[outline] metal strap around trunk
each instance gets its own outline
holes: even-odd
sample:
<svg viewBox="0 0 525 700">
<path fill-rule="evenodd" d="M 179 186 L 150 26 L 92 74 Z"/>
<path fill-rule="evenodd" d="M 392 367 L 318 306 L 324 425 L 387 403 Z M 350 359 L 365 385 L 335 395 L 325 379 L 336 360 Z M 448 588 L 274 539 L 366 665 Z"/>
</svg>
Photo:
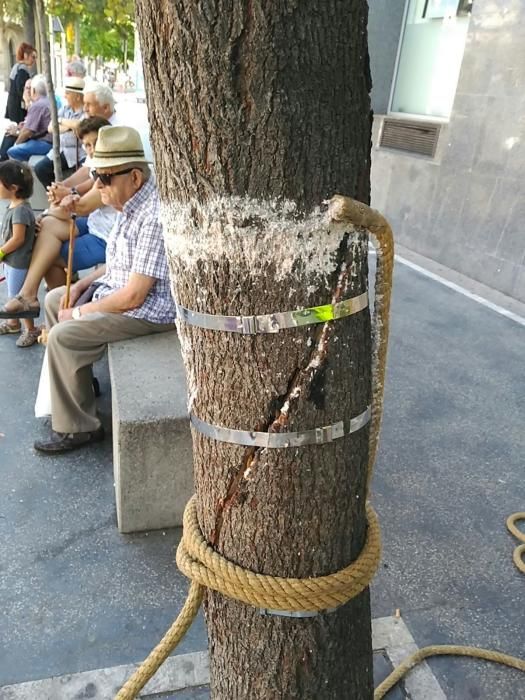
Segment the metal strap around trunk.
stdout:
<svg viewBox="0 0 525 700">
<path fill-rule="evenodd" d="M 176 304 L 178 318 L 191 325 L 212 330 L 234 332 L 243 334 L 276 333 L 283 329 L 292 328 L 313 324 L 321 323 L 346 317 L 362 310 L 368 306 L 368 293 L 364 292 L 358 296 L 335 303 L 285 312 L 248 316 L 226 316 L 197 312 Z"/>
<path fill-rule="evenodd" d="M 354 418 L 345 426 L 344 420 L 334 424 L 305 431 L 276 433 L 250 431 L 231 429 L 210 424 L 198 418 L 193 414 L 190 415 L 191 424 L 201 433 L 212 439 L 223 442 L 251 447 L 274 448 L 300 447 L 304 445 L 328 443 L 358 430 L 368 423 L 371 417 L 371 408 L 369 405 L 365 411 Z"/>
<path fill-rule="evenodd" d="M 317 611 L 290 611 L 267 609 L 259 609 L 259 613 L 263 616 L 275 616 L 295 618 L 309 618 L 332 613 L 338 610 L 340 606 Z"/>
</svg>

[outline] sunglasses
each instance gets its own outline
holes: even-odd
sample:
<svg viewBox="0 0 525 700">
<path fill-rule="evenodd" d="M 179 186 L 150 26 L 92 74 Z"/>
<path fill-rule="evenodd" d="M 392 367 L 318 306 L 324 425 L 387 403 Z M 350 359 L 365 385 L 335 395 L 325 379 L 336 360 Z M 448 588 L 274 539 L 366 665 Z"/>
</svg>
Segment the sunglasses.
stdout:
<svg viewBox="0 0 525 700">
<path fill-rule="evenodd" d="M 113 177 L 128 174 L 137 168 L 129 168 L 115 173 L 100 173 L 95 169 L 91 170 L 91 174 L 95 182 L 99 179 L 103 186 L 109 186 L 111 183 Z"/>
</svg>

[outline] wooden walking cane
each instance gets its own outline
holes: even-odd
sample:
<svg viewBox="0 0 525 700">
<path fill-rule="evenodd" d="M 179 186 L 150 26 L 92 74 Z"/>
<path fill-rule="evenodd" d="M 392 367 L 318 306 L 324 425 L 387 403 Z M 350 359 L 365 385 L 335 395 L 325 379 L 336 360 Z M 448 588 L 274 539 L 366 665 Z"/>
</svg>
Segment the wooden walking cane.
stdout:
<svg viewBox="0 0 525 700">
<path fill-rule="evenodd" d="M 75 226 L 76 214 L 71 212 L 70 228 L 69 231 L 69 245 L 67 266 L 66 275 L 65 309 L 70 308 L 70 290 L 73 271 L 72 271 L 75 234 Z"/>
</svg>

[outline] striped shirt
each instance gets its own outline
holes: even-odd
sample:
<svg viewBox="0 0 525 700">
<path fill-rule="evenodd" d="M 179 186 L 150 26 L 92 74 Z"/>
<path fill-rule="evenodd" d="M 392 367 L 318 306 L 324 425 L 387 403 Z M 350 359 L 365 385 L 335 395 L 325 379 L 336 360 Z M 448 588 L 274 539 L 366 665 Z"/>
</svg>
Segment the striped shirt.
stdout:
<svg viewBox="0 0 525 700">
<path fill-rule="evenodd" d="M 152 176 L 124 206 L 122 211 L 118 213 L 114 226 L 109 235 L 106 251 L 106 271 L 93 297 L 94 301 L 104 297 L 126 286 L 132 272 L 155 278 L 155 282 L 141 307 L 124 312 L 127 316 L 161 324 L 173 323 L 176 315 L 175 306 L 171 293 L 167 262 L 160 220 L 160 207 L 158 195 L 154 181 Z"/>
</svg>

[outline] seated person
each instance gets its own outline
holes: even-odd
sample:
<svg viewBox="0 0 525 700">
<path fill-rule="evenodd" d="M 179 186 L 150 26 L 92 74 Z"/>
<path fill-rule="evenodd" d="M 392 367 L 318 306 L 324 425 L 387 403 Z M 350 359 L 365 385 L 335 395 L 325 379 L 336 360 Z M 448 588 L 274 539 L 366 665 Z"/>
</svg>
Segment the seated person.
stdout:
<svg viewBox="0 0 525 700">
<path fill-rule="evenodd" d="M 111 90 L 108 86 L 95 83 L 91 83 L 84 91 L 84 111 L 86 117 L 101 117 L 108 120 L 111 125 L 119 125 L 123 122 L 117 116 L 115 109 L 115 102 L 113 94 Z M 62 198 L 67 195 L 72 187 L 76 188 L 80 194 L 84 194 L 91 186 L 92 182 L 89 178 L 89 168 L 84 163 L 80 168 L 70 176 L 59 183 L 53 182 L 48 188 L 48 198 L 51 204 L 59 204 Z"/>
<path fill-rule="evenodd" d="M 4 136 L 0 145 L 0 161 L 8 160 L 7 150 L 16 142 L 17 136 L 19 131 L 23 125 L 23 121 L 19 123 L 9 122 L 5 128 Z M 31 104 L 31 78 L 28 78 L 24 87 L 22 100 L 26 113 Z"/>
<path fill-rule="evenodd" d="M 105 261 L 106 242 L 115 221 L 117 213 L 114 207 L 103 205 L 100 192 L 91 179 L 91 190 L 81 197 L 77 194 L 70 194 L 62 200 L 62 206 L 50 208 L 38 221 L 39 231 L 26 277 L 18 295 L 8 301 L 0 313 L 8 310 L 17 313 L 32 310 L 35 316 L 39 314 L 38 291 L 41 281 L 45 277 L 50 289 L 65 283 L 64 269 L 67 263 L 69 246 L 70 212 L 81 214 L 76 220 L 77 237 L 73 252 L 73 272 L 92 267 Z M 89 158 L 94 151 L 99 129 L 108 125 L 107 120 L 96 117 L 83 120 L 77 130 Z"/>
<path fill-rule="evenodd" d="M 118 117 L 115 108 L 115 101 L 112 90 L 108 86 L 97 83 L 93 83 L 84 89 L 84 108 L 87 116 L 100 116 L 105 118 L 109 121 L 111 125 L 122 125 L 119 112 Z"/>
<path fill-rule="evenodd" d="M 84 64 L 81 59 L 77 56 L 71 57 L 71 61 L 67 63 L 65 72 L 67 77 L 76 77 L 85 78 L 86 74 L 86 68 Z"/>
<path fill-rule="evenodd" d="M 61 161 L 64 177 L 72 174 L 79 166 L 85 158 L 85 153 L 73 130 L 77 123 L 83 117 L 83 99 L 84 79 L 76 77 L 71 77 L 66 79 L 65 88 L 65 97 L 68 104 L 59 110 L 60 148 Z M 45 188 L 50 186 L 54 179 L 54 169 L 51 151 L 35 165 L 34 172 Z M 52 134 L 52 124 L 49 124 L 48 131 Z"/>
<path fill-rule="evenodd" d="M 48 132 L 48 127 L 51 117 L 46 81 L 44 75 L 36 75 L 30 80 L 31 100 L 25 120 L 10 138 L 11 144 L 7 149 L 7 156 L 13 160 L 28 161 L 32 155 L 46 155 L 52 147 L 52 136 Z M 3 153 L 5 139 L 0 149 Z"/>
<path fill-rule="evenodd" d="M 35 442 L 35 448 L 47 454 L 55 454 L 79 448 L 103 440 L 104 432 L 97 413 L 91 366 L 104 354 L 108 343 L 174 329 L 175 307 L 172 297 L 160 217 L 158 192 L 146 160 L 138 131 L 127 127 L 110 126 L 101 128 L 93 160 L 96 188 L 100 191 L 103 203 L 112 206 L 120 212 L 108 242 L 106 266 L 71 286 L 71 302 L 76 305 L 73 309 L 64 307 L 64 288 L 53 289 L 46 297 L 46 317 L 49 328 L 47 348 L 51 393 L 51 419 L 53 432 L 47 439 Z"/>
</svg>

